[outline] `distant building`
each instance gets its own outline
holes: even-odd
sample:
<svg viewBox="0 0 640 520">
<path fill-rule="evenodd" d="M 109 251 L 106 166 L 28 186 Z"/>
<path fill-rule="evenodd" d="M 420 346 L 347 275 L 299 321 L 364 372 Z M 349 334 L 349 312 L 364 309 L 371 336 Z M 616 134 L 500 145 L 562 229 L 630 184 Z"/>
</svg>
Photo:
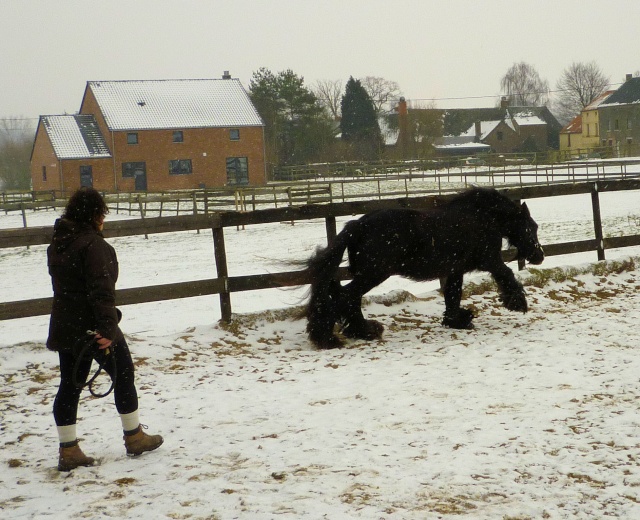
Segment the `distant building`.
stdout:
<svg viewBox="0 0 640 520">
<path fill-rule="evenodd" d="M 582 119 L 582 144 L 584 148 L 596 148 L 601 145 L 600 138 L 600 132 L 599 107 L 614 91 L 609 89 L 597 97 L 581 111 Z"/>
<path fill-rule="evenodd" d="M 558 148 L 561 126 L 547 107 L 510 107 L 504 97 L 499 108 L 448 109 L 408 109 L 407 118 L 409 122 L 406 127 L 410 133 L 418 121 L 432 122 L 430 126 L 438 129 L 438 135 L 430 135 L 436 155 L 468 155 L 480 152 L 512 153 L 544 151 Z M 399 129 L 397 142 L 402 143 L 402 108 L 399 104 L 398 114 L 392 117 L 399 119 L 390 126 Z M 414 135 L 406 140 L 414 144 L 423 137 Z M 433 124 L 435 119 L 439 120 L 438 126 Z"/>
<path fill-rule="evenodd" d="M 569 156 L 588 156 L 595 149 L 601 146 L 600 139 L 600 128 L 598 107 L 615 91 L 609 90 L 599 95 L 585 107 L 581 111 L 572 121 L 561 130 L 560 135 L 560 151 Z"/>
<path fill-rule="evenodd" d="M 583 142 L 583 124 L 582 122 L 583 118 L 582 114 L 579 114 L 559 132 L 559 150 L 569 156 L 571 156 L 578 153 L 585 148 Z"/>
<path fill-rule="evenodd" d="M 615 156 L 626 155 L 626 150 L 637 149 L 640 142 L 640 77 L 633 77 L 628 73 L 625 82 L 598 106 L 600 129 L 600 142 L 602 146 L 611 146 Z"/>
<path fill-rule="evenodd" d="M 239 81 L 226 74 L 222 79 L 123 81 L 91 81 L 87 83 L 79 115 L 40 116 L 31 158 L 32 189 L 70 192 L 81 186 L 92 186 L 103 191 L 154 191 L 236 185 L 262 184 L 266 183 L 263 122 Z"/>
</svg>

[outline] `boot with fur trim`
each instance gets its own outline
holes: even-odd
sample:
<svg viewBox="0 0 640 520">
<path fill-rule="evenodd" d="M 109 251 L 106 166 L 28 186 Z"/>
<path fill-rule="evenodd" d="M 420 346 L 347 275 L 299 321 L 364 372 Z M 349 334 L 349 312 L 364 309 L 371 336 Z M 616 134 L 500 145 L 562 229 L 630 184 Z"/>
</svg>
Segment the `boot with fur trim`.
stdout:
<svg viewBox="0 0 640 520">
<path fill-rule="evenodd" d="M 148 435 L 142 430 L 147 427 L 143 425 L 139 425 L 136 429 L 129 432 L 125 432 L 124 439 L 127 455 L 132 456 L 136 456 L 148 451 L 156 450 L 163 442 L 163 438 L 159 435 Z"/>
<path fill-rule="evenodd" d="M 58 471 L 70 471 L 81 466 L 93 466 L 95 462 L 94 458 L 85 455 L 80 448 L 76 440 L 75 444 L 60 446 L 59 451 Z"/>
</svg>

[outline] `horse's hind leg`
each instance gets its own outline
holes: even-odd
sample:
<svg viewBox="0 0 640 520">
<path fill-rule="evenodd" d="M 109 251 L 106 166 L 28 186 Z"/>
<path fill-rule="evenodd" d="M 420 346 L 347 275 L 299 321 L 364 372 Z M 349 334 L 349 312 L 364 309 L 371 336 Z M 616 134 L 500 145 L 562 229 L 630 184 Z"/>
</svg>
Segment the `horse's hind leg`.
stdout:
<svg viewBox="0 0 640 520">
<path fill-rule="evenodd" d="M 370 340 L 380 338 L 383 332 L 384 328 L 382 324 L 375 320 L 366 320 L 362 312 L 362 298 L 364 294 L 384 281 L 387 277 L 372 279 L 367 279 L 356 276 L 352 281 L 343 288 L 342 299 L 340 310 L 341 317 L 343 324 L 343 334 L 348 337 Z"/>
<path fill-rule="evenodd" d="M 332 280 L 324 284 L 320 284 L 313 286 L 309 303 L 307 309 L 307 316 L 308 320 L 307 327 L 309 338 L 316 347 L 322 349 L 328 349 L 341 347 L 342 343 L 338 337 L 334 335 L 334 326 L 339 317 L 339 311 L 340 303 L 342 298 L 341 293 L 342 291 L 340 282 L 336 280 Z"/>
<path fill-rule="evenodd" d="M 473 315 L 471 311 L 460 307 L 460 303 L 462 295 L 463 274 L 452 274 L 446 278 L 444 285 L 445 311 L 442 323 L 445 326 L 458 329 L 467 329 L 472 328 L 472 323 Z"/>
</svg>

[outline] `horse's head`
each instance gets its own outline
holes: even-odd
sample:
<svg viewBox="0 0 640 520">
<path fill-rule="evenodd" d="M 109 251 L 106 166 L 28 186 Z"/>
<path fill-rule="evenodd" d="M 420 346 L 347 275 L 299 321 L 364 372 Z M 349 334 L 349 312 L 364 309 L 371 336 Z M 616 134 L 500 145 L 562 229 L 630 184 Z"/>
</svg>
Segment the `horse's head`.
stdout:
<svg viewBox="0 0 640 520">
<path fill-rule="evenodd" d="M 519 209 L 519 214 L 512 231 L 512 236 L 508 237 L 510 243 L 518 249 L 518 259 L 523 259 L 532 264 L 538 265 L 542 263 L 544 259 L 544 252 L 542 247 L 539 242 L 537 234 L 538 226 L 531 216 L 526 203 L 522 203 Z"/>
</svg>

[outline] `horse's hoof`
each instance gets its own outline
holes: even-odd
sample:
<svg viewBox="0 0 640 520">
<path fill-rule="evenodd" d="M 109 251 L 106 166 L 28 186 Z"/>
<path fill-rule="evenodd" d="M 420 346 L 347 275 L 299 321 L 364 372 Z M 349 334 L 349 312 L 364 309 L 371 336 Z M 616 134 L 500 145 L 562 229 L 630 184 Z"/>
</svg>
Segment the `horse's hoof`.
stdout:
<svg viewBox="0 0 640 520">
<path fill-rule="evenodd" d="M 337 336 L 333 336 L 329 338 L 322 340 L 311 340 L 317 349 L 322 350 L 327 350 L 339 348 L 344 347 L 342 342 Z"/>
<path fill-rule="evenodd" d="M 359 327 L 355 327 L 351 325 L 347 325 L 342 331 L 342 334 L 346 337 L 357 339 L 371 340 L 380 338 L 384 330 L 384 326 L 380 322 L 373 320 L 367 320 Z"/>
<path fill-rule="evenodd" d="M 520 312 L 526 313 L 528 310 L 528 306 L 525 294 L 523 293 L 516 293 L 509 295 L 502 295 L 503 303 L 504 307 L 511 311 Z"/>
<path fill-rule="evenodd" d="M 362 339 L 379 339 L 382 335 L 384 330 L 384 326 L 380 322 L 373 320 L 367 320 L 366 333 L 366 337 Z"/>
<path fill-rule="evenodd" d="M 442 321 L 442 324 L 447 327 L 457 329 L 472 329 L 473 327 L 472 321 L 474 316 L 472 312 L 467 309 L 460 308 L 454 316 L 446 313 L 445 314 Z"/>
</svg>

